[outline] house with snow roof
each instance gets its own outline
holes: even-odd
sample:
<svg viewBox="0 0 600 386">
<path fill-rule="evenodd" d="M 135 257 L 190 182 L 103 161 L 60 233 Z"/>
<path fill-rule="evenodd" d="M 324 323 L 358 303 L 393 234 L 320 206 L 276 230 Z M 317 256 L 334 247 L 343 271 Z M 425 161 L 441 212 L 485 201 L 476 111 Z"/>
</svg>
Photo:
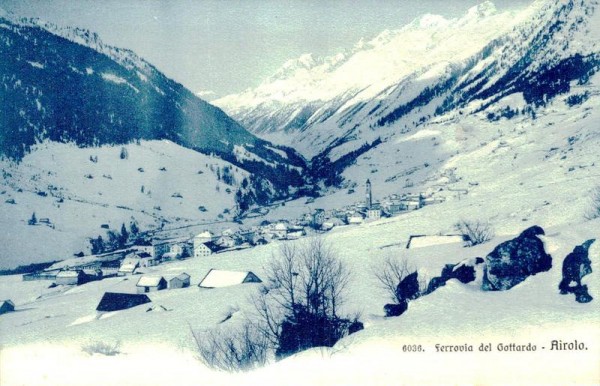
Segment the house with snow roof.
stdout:
<svg viewBox="0 0 600 386">
<path fill-rule="evenodd" d="M 56 285 L 78 285 L 83 284 L 88 281 L 87 275 L 81 270 L 64 270 L 57 273 L 55 281 Z"/>
<path fill-rule="evenodd" d="M 177 276 L 169 280 L 169 289 L 184 288 L 186 288 L 190 286 L 190 275 L 186 273 L 182 273 Z"/>
<path fill-rule="evenodd" d="M 206 242 L 206 243 L 195 245 L 194 250 L 194 257 L 205 257 L 219 252 L 227 248 L 224 247 L 219 245 L 214 242 Z"/>
<path fill-rule="evenodd" d="M 253 273 L 249 271 L 229 271 L 225 270 L 211 269 L 198 285 L 201 288 L 218 288 L 230 286 L 247 283 L 262 283 L 261 279 Z"/>
<path fill-rule="evenodd" d="M 142 276 L 138 281 L 136 285 L 137 289 L 137 293 L 140 294 L 159 291 L 167 288 L 167 281 L 161 276 Z"/>
</svg>

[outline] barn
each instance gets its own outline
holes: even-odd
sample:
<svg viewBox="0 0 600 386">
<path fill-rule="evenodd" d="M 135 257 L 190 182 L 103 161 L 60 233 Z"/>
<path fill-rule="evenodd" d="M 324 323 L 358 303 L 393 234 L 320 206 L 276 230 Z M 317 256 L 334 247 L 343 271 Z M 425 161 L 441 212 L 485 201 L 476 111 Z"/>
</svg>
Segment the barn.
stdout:
<svg viewBox="0 0 600 386">
<path fill-rule="evenodd" d="M 78 285 L 83 284 L 88 281 L 87 275 L 81 270 L 65 270 L 60 272 L 56 275 L 56 279 L 55 281 L 57 285 Z"/>
<path fill-rule="evenodd" d="M 167 281 L 161 276 L 142 276 L 138 281 L 136 285 L 138 294 L 159 291 L 167 288 Z"/>
<path fill-rule="evenodd" d="M 198 285 L 201 288 L 215 288 L 224 287 L 246 283 L 260 283 L 263 281 L 250 271 L 231 271 L 211 269 L 204 278 Z"/>
<path fill-rule="evenodd" d="M 190 286 L 190 277 L 187 273 L 183 273 L 169 280 L 169 287 L 170 289 L 181 288 L 185 288 Z"/>
<path fill-rule="evenodd" d="M 15 306 L 13 302 L 10 300 L 4 300 L 0 302 L 0 315 L 5 313 L 12 312 L 15 310 Z"/>
<path fill-rule="evenodd" d="M 101 300 L 96 309 L 98 311 L 115 311 L 122 310 L 130 308 L 147 303 L 151 302 L 147 296 L 143 294 L 134 294 L 120 293 L 106 292 L 103 296 Z"/>
</svg>

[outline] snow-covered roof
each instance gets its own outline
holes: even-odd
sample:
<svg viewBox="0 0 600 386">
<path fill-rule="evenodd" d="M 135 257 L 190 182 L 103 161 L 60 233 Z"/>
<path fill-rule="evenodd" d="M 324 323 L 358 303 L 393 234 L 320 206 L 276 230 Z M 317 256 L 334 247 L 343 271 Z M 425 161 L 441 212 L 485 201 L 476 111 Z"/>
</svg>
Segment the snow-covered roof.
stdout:
<svg viewBox="0 0 600 386">
<path fill-rule="evenodd" d="M 143 276 L 137 281 L 139 282 L 135 285 L 137 286 L 144 287 L 155 287 L 159 285 L 161 281 L 165 279 L 161 276 Z"/>
<path fill-rule="evenodd" d="M 213 234 L 209 231 L 204 231 L 195 236 L 195 238 L 212 238 L 213 236 Z"/>
<path fill-rule="evenodd" d="M 287 230 L 287 224 L 280 222 L 281 223 L 277 223 L 274 228 L 276 230 Z"/>
<path fill-rule="evenodd" d="M 0 305 L 2 305 L 6 303 L 9 304 L 14 307 L 14 303 L 10 300 L 2 300 L 1 302 L 0 300 Z"/>
<path fill-rule="evenodd" d="M 139 266 L 139 262 L 137 261 L 133 261 L 135 262 L 126 262 L 121 265 L 119 269 L 119 272 L 132 272 Z"/>
<path fill-rule="evenodd" d="M 407 248 L 418 248 L 451 243 L 461 243 L 465 241 L 462 235 L 416 235 L 414 236 L 410 236 Z"/>
<path fill-rule="evenodd" d="M 209 288 L 216 288 L 230 286 L 250 282 L 262 282 L 254 273 L 247 271 L 231 271 L 211 269 L 199 285 L 200 287 Z"/>
<path fill-rule="evenodd" d="M 180 255 L 178 254 L 180 253 L 172 252 L 167 252 L 162 255 L 162 258 L 175 258 Z"/>
<path fill-rule="evenodd" d="M 60 271 L 56 276 L 58 278 L 71 278 L 78 277 L 80 273 L 80 271 L 68 270 L 64 271 Z"/>
</svg>

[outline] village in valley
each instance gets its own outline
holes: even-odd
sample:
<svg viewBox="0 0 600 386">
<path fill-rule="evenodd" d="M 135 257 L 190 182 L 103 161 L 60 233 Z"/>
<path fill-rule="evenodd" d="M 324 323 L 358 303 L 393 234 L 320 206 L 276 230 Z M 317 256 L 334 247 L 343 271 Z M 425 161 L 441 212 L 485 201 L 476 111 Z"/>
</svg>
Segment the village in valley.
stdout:
<svg viewBox="0 0 600 386">
<path fill-rule="evenodd" d="M 190 287 L 191 278 L 187 272 L 177 272 L 167 277 L 149 273 L 147 268 L 191 258 L 201 258 L 279 241 L 293 240 L 330 231 L 339 226 L 355 226 L 367 222 L 398 215 L 404 212 L 417 210 L 426 205 L 442 202 L 443 198 L 435 198 L 433 193 L 391 195 L 379 201 L 374 200 L 372 182 L 367 180 L 364 187 L 365 195 L 363 201 L 339 209 L 327 210 L 317 208 L 295 220 L 282 220 L 271 222 L 264 220 L 258 225 L 251 227 L 240 226 L 236 229 L 228 228 L 219 232 L 207 229 L 193 236 L 164 237 L 165 231 L 141 232 L 132 244 L 116 250 L 87 256 L 81 255 L 54 263 L 44 270 L 23 274 L 22 281 L 46 280 L 52 282 L 51 287 L 60 286 L 75 286 L 112 277 L 133 278 L 136 282 L 135 293 L 117 293 L 107 292 L 98 305 L 97 311 L 112 311 L 131 307 L 148 302 L 148 298 L 143 294 L 156 291 Z M 250 271 L 230 271 L 213 268 L 199 282 L 198 287 L 203 288 L 221 287 L 250 282 L 261 282 L 260 278 Z M 310 198 L 306 204 L 314 202 Z"/>
</svg>

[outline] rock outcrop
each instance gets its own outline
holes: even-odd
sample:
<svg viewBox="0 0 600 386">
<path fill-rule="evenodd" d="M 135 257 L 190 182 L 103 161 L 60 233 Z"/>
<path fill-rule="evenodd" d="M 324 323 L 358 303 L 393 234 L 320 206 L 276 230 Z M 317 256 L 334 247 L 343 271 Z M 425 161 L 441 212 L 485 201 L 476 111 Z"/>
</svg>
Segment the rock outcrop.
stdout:
<svg viewBox="0 0 600 386">
<path fill-rule="evenodd" d="M 525 230 L 516 238 L 500 244 L 489 254 L 485 258 L 484 274 L 482 284 L 482 289 L 490 291 L 503 290 L 507 290 L 522 282 L 528 277 L 538 273 L 548 271 L 552 266 L 552 257 L 546 253 L 543 243 L 538 236 L 546 234 L 540 226 L 534 226 Z"/>
</svg>

